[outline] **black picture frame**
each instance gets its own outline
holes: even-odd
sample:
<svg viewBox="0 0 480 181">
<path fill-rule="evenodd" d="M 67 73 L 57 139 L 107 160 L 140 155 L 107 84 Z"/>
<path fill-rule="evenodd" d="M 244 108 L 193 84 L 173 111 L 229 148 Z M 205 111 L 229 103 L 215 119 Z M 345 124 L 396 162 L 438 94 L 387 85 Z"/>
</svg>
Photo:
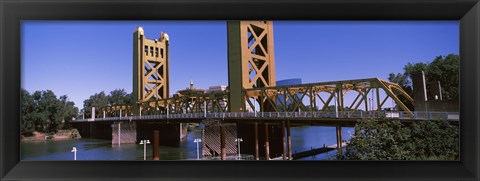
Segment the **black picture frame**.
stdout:
<svg viewBox="0 0 480 181">
<path fill-rule="evenodd" d="M 1 43 L 0 80 L 0 179 L 5 180 L 145 180 L 150 179 L 159 180 L 163 179 L 168 180 L 463 180 L 479 180 L 479 113 L 480 27 L 480 4 L 478 0 L 334 0 L 313 1 L 309 0 L 291 0 L 287 1 L 273 0 L 202 0 L 158 1 L 142 0 L 138 1 L 80 0 L 0 0 L 1 31 L 0 36 Z M 460 20 L 460 45 L 461 67 L 460 75 L 461 157 L 460 161 L 396 161 L 392 162 L 370 161 L 243 161 L 238 162 L 226 161 L 88 161 L 20 161 L 20 139 L 19 135 L 21 66 L 20 48 L 21 20 L 174 20 L 248 20 L 252 19 L 273 20 Z"/>
</svg>

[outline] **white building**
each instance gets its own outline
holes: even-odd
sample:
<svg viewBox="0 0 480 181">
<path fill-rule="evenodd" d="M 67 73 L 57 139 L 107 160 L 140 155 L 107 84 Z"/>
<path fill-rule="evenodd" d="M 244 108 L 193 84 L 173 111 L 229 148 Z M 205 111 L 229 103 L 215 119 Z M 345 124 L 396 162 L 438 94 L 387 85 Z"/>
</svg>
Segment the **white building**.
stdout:
<svg viewBox="0 0 480 181">
<path fill-rule="evenodd" d="M 221 92 L 226 90 L 227 86 L 225 85 L 218 85 L 216 86 L 210 86 L 206 92 L 208 93 L 213 92 Z M 250 105 L 246 102 L 245 103 L 246 107 L 246 111 L 249 112 L 253 112 L 253 110 Z M 228 100 L 224 100 L 220 102 L 220 105 L 223 107 L 228 106 L 226 105 Z M 209 109 L 211 109 L 211 104 L 208 105 Z"/>
<path fill-rule="evenodd" d="M 209 92 L 218 92 L 225 91 L 227 87 L 228 86 L 222 85 L 219 85 L 215 86 L 210 86 L 208 90 L 206 91 Z"/>
<path fill-rule="evenodd" d="M 225 85 L 218 85 L 216 86 L 210 86 L 206 91 L 207 93 L 216 92 L 222 92 L 226 90 L 227 86 Z M 227 106 L 227 101 L 229 100 L 224 99 L 219 102 L 220 106 L 223 108 Z M 212 106 L 210 102 L 208 105 L 208 109 L 211 110 Z"/>
</svg>

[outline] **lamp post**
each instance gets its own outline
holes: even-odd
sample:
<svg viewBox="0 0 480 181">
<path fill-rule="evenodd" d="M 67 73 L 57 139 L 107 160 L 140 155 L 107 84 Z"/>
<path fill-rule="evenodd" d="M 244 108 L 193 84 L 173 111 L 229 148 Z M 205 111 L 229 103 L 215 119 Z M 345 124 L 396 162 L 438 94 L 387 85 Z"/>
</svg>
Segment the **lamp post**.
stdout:
<svg viewBox="0 0 480 181">
<path fill-rule="evenodd" d="M 146 160 L 146 145 L 151 143 L 150 142 L 149 140 L 141 140 L 140 144 L 144 145 L 144 160 Z"/>
<path fill-rule="evenodd" d="M 240 154 L 241 156 L 240 151 L 241 146 L 240 148 L 240 142 L 243 142 L 243 139 L 242 138 L 238 138 L 234 140 L 237 142 L 238 148 L 238 158 L 240 161 Z"/>
<path fill-rule="evenodd" d="M 203 141 L 199 138 L 197 138 L 194 140 L 194 144 L 195 142 L 197 146 L 197 160 L 199 160 L 199 143 Z"/>
<path fill-rule="evenodd" d="M 72 152 L 74 153 L 74 160 L 76 160 L 76 154 L 77 150 L 76 147 L 73 147 L 71 151 Z"/>
</svg>

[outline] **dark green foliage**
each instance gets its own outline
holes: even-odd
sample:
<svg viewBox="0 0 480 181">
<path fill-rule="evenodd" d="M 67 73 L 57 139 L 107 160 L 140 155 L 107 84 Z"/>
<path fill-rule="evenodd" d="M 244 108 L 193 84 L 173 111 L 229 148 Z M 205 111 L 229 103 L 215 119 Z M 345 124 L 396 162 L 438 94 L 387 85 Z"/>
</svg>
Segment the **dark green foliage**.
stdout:
<svg viewBox="0 0 480 181">
<path fill-rule="evenodd" d="M 85 118 L 90 118 L 92 114 L 92 107 L 94 107 L 96 108 L 95 113 L 97 115 L 100 113 L 98 109 L 101 107 L 107 107 L 109 104 L 108 98 L 107 97 L 104 92 L 105 91 L 101 91 L 103 92 L 97 93 L 89 97 L 89 99 L 84 100 L 84 107 L 83 111 L 84 111 Z"/>
<path fill-rule="evenodd" d="M 460 59 L 459 55 L 454 54 L 450 54 L 446 56 L 437 56 L 432 62 L 428 63 L 408 63 L 404 68 L 404 74 L 400 73 L 396 74 L 392 73 L 389 74 L 389 81 L 399 84 L 412 98 L 413 94 L 411 84 L 411 78 L 412 74 L 424 71 L 425 74 L 427 90 L 431 87 L 431 83 L 434 81 L 440 81 L 443 90 L 442 94 L 444 99 L 458 100 L 459 96 L 458 92 L 459 90 L 459 73 Z M 408 106 L 411 104 L 406 104 L 408 101 L 403 97 L 398 98 Z M 410 107 L 412 111 L 414 107 Z"/>
<path fill-rule="evenodd" d="M 33 132 L 35 129 L 34 117 L 35 107 L 33 97 L 26 90 L 22 89 L 21 90 L 21 126 L 20 124 L 22 136 L 23 135 L 27 136 L 31 136 Z"/>
<path fill-rule="evenodd" d="M 408 79 L 409 76 L 406 74 L 397 73 L 396 76 L 394 73 L 390 73 L 388 78 L 390 82 L 394 82 L 396 83 L 402 87 L 411 87 L 409 86 L 411 83 Z"/>
<path fill-rule="evenodd" d="M 449 125 L 447 121 L 421 121 L 416 123 L 411 126 L 411 138 L 412 144 L 416 146 L 413 152 L 413 156 L 419 160 L 434 159 L 451 160 L 455 160 L 459 159 L 459 132 L 458 127 Z"/>
<path fill-rule="evenodd" d="M 70 101 L 68 101 L 68 97 L 65 95 L 59 97 L 60 104 L 59 107 L 60 109 L 57 114 L 56 117 L 57 120 L 62 120 L 61 125 L 61 129 L 68 129 L 72 128 L 72 125 L 69 123 L 78 115 L 78 111 L 79 112 L 77 107 L 75 107 L 74 103 Z"/>
<path fill-rule="evenodd" d="M 28 136 L 32 135 L 33 131 L 53 133 L 60 129 L 69 128 L 71 127 L 70 122 L 78 113 L 78 108 L 75 107 L 73 102 L 69 101 L 67 95 L 60 96 L 59 100 L 51 90 L 43 91 L 36 91 L 30 95 L 27 90 L 21 89 L 21 131 L 22 135 Z"/>
<path fill-rule="evenodd" d="M 131 104 L 131 95 L 126 93 L 124 89 L 116 89 L 112 91 L 111 91 L 109 96 L 107 96 L 109 104 L 112 105 L 120 105 Z"/>
<path fill-rule="evenodd" d="M 444 57 L 438 55 L 432 62 L 427 64 L 423 63 L 416 63 L 414 64 L 410 63 L 405 66 L 405 75 L 409 77 L 415 73 L 423 70 L 425 74 L 427 89 L 431 86 L 432 81 L 440 81 L 444 92 L 442 92 L 445 99 L 458 99 L 459 73 L 460 59 L 458 55 L 450 54 Z"/>
<path fill-rule="evenodd" d="M 427 86 L 430 86 L 431 81 L 440 81 L 443 89 L 444 90 L 443 95 L 446 99 L 453 99 L 458 100 L 459 96 L 459 75 L 460 57 L 457 55 L 451 54 L 444 57 L 438 56 L 428 65 L 426 79 L 430 80 Z"/>
<path fill-rule="evenodd" d="M 106 95 L 104 91 L 95 94 L 89 97 L 89 99 L 84 100 L 84 106 L 83 110 L 85 114 L 85 118 L 90 118 L 91 116 L 92 107 L 96 108 L 95 112 L 96 115 L 100 115 L 101 113 L 99 109 L 103 107 L 118 105 L 122 105 L 131 104 L 131 94 L 127 94 L 124 89 L 116 89 L 112 91 L 111 91 L 109 95 Z"/>
<path fill-rule="evenodd" d="M 339 159 L 354 160 L 458 160 L 459 150 L 459 132 L 458 127 L 450 125 L 445 121 L 419 121 L 414 123 L 409 127 L 404 126 L 397 120 L 375 121 L 377 120 L 362 120 L 355 126 L 355 132 L 350 141 L 345 153 Z"/>
<path fill-rule="evenodd" d="M 411 85 L 411 83 L 407 74 L 403 74 L 399 73 L 395 75 L 394 73 L 390 73 L 389 76 L 388 80 L 391 82 L 397 83 L 404 91 L 412 97 L 413 97 L 413 89 Z M 414 105 L 410 103 L 410 101 L 402 95 L 397 95 L 400 101 L 410 110 L 414 110 Z"/>
<path fill-rule="evenodd" d="M 405 75 L 409 78 L 413 77 L 412 76 L 412 74 L 422 71 L 427 71 L 428 65 L 428 63 L 418 62 L 420 63 L 408 63 L 404 68 L 404 75 Z"/>
<path fill-rule="evenodd" d="M 374 120 L 363 120 L 358 123 L 355 128 L 355 133 L 347 147 L 347 150 L 344 156 L 345 159 L 360 160 L 403 160 L 410 159 L 411 149 L 408 143 L 409 141 L 409 130 L 403 127 L 399 121 L 391 121 L 380 123 Z"/>
</svg>

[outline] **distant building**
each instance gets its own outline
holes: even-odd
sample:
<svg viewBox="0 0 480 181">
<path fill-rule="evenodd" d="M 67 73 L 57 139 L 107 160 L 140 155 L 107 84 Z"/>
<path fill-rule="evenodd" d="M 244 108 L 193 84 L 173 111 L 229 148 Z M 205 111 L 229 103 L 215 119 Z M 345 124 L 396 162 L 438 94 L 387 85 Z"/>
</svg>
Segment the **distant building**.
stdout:
<svg viewBox="0 0 480 181">
<path fill-rule="evenodd" d="M 222 92 L 226 90 L 227 86 L 225 85 L 218 85 L 216 86 L 210 86 L 206 91 L 207 93 L 216 92 Z M 219 104 L 222 108 L 227 107 L 227 101 L 229 100 L 225 99 L 224 100 L 220 100 Z M 212 110 L 212 105 L 210 102 L 208 105 L 208 109 L 211 110 Z"/>
<path fill-rule="evenodd" d="M 194 105 L 194 103 L 192 102 L 196 101 L 196 95 L 205 93 L 207 91 L 203 89 L 200 89 L 194 88 L 194 85 L 192 79 L 190 82 L 190 87 L 188 87 L 182 90 L 178 90 L 176 95 L 175 93 L 173 97 L 190 97 L 191 102 L 192 101 L 188 107 L 193 107 Z M 186 113 L 192 111 L 190 108 L 183 108 L 183 113 Z"/>
<path fill-rule="evenodd" d="M 302 84 L 302 82 L 301 78 L 294 78 L 292 79 L 287 79 L 276 81 L 276 86 L 284 86 L 289 85 Z"/>
<path fill-rule="evenodd" d="M 207 92 L 203 89 L 200 89 L 194 88 L 194 84 L 192 80 L 190 82 L 190 87 L 182 90 L 178 90 L 178 94 L 176 95 L 181 96 L 188 96 L 200 93 L 204 93 Z"/>
<path fill-rule="evenodd" d="M 225 91 L 227 87 L 228 86 L 222 85 L 218 85 L 216 86 L 210 86 L 207 91 L 208 92 L 218 92 Z"/>
<path fill-rule="evenodd" d="M 302 82 L 301 78 L 294 78 L 292 79 L 287 79 L 276 81 L 276 86 L 284 86 L 293 85 L 302 84 Z M 283 99 L 284 101 L 284 95 L 278 95 L 277 105 L 279 105 L 284 104 Z M 287 100 L 287 105 L 290 104 L 291 104 L 292 100 Z M 300 97 L 302 95 L 298 94 L 296 94 Z"/>
</svg>

